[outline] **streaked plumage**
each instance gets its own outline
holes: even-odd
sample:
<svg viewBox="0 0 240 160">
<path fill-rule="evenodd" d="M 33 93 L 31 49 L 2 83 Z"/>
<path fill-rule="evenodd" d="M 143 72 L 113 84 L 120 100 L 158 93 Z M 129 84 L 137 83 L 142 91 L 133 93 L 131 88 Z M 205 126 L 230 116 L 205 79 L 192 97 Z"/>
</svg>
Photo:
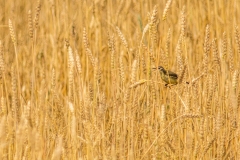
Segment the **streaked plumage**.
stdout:
<svg viewBox="0 0 240 160">
<path fill-rule="evenodd" d="M 172 84 L 174 85 L 178 84 L 178 75 L 175 73 L 171 71 L 167 70 L 166 70 L 161 66 L 159 66 L 158 69 L 160 73 L 161 77 L 162 80 L 168 84 Z"/>
</svg>

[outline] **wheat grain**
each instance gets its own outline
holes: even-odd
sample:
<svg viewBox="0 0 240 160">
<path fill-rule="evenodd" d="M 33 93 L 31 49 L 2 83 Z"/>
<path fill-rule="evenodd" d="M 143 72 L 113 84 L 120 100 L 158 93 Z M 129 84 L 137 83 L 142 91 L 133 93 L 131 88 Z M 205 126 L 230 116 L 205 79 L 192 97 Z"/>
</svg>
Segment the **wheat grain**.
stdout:
<svg viewBox="0 0 240 160">
<path fill-rule="evenodd" d="M 239 72 L 240 71 L 236 70 L 233 72 L 232 79 L 232 86 L 234 90 L 236 90 L 238 86 L 236 85 L 238 85 L 239 77 Z"/>
<path fill-rule="evenodd" d="M 140 80 L 129 86 L 131 87 L 128 88 L 135 88 L 140 85 L 144 84 L 144 83 L 148 81 L 144 79 L 143 79 L 141 80 Z"/>
<path fill-rule="evenodd" d="M 228 53 L 229 52 L 228 56 L 229 62 L 228 60 L 229 64 L 229 69 L 232 74 L 234 70 L 234 57 L 231 45 L 229 48 L 229 49 Z"/>
<path fill-rule="evenodd" d="M 225 31 L 223 34 L 222 44 L 221 42 L 222 46 L 221 44 L 222 50 L 222 56 L 221 57 L 226 60 L 227 54 L 227 37 Z"/>
<path fill-rule="evenodd" d="M 157 44 L 158 40 L 157 33 L 157 12 L 158 14 L 157 10 L 157 6 L 155 5 L 150 19 L 149 24 L 149 30 L 151 38 L 151 40 L 155 43 L 153 44 Z"/>
<path fill-rule="evenodd" d="M 39 0 L 37 4 L 37 6 L 35 10 L 36 14 L 35 12 L 34 23 L 35 29 L 37 29 L 39 24 L 39 16 L 41 8 L 40 0 Z"/>
<path fill-rule="evenodd" d="M 116 30 L 121 41 L 127 50 L 129 49 L 128 44 L 125 37 L 124 36 L 118 27 L 116 27 Z"/>
<path fill-rule="evenodd" d="M 184 6 L 181 13 L 181 29 L 180 33 L 183 39 L 184 39 L 186 35 L 185 31 L 186 33 L 186 18 L 185 13 L 186 15 L 185 11 L 186 13 L 185 8 L 185 6 Z"/>
<path fill-rule="evenodd" d="M 32 40 L 33 38 L 33 26 L 32 17 L 32 13 L 30 9 L 28 12 L 28 22 L 29 36 Z"/>
<path fill-rule="evenodd" d="M 12 95 L 12 116 L 14 119 L 16 124 L 19 120 L 19 113 L 18 102 L 17 102 L 18 100 L 17 81 L 15 70 L 14 66 L 12 66 L 11 69 L 11 75 L 12 79 L 11 77 Z"/>
<path fill-rule="evenodd" d="M 218 48 L 216 43 L 216 39 L 215 38 L 212 42 L 213 56 L 213 65 L 217 65 L 215 66 L 220 67 L 220 61 L 219 57 Z"/>
<path fill-rule="evenodd" d="M 0 41 L 0 67 L 1 75 L 0 73 L 1 77 L 2 77 L 5 71 L 5 67 L 4 56 L 4 51 L 2 41 Z"/>
<path fill-rule="evenodd" d="M 203 70 L 205 75 L 207 74 L 208 70 L 208 65 L 210 50 L 210 41 L 209 43 L 210 39 L 210 35 L 209 26 L 208 24 L 206 27 L 205 35 L 204 48 L 203 64 Z"/>
<path fill-rule="evenodd" d="M 239 31 L 238 26 L 235 26 L 235 39 L 237 47 L 237 53 L 240 54 L 240 35 Z"/>
<path fill-rule="evenodd" d="M 16 45 L 16 38 L 15 33 L 13 27 L 12 21 L 9 19 L 9 24 L 8 22 L 10 34 L 12 42 L 14 45 L 15 47 Z"/>
<path fill-rule="evenodd" d="M 182 72 L 182 71 L 184 67 L 184 63 L 182 55 L 182 47 L 181 49 L 182 41 L 182 37 L 180 36 L 178 41 L 176 49 L 176 53 L 177 57 L 176 56 L 177 60 L 177 64 L 178 72 Z"/>
<path fill-rule="evenodd" d="M 89 41 L 87 36 L 87 32 L 85 28 L 83 28 L 83 42 L 85 49 L 85 50 L 89 48 Z"/>
<path fill-rule="evenodd" d="M 125 77 L 124 66 L 123 62 L 124 52 L 121 52 L 119 59 L 119 63 L 120 67 L 119 65 L 120 73 L 120 78 L 123 85 L 125 81 Z"/>
<path fill-rule="evenodd" d="M 81 75 L 82 73 L 82 68 L 79 55 L 76 53 L 75 61 L 76 61 L 77 72 Z"/>
<path fill-rule="evenodd" d="M 137 60 L 134 60 L 132 66 L 131 77 L 131 81 L 130 79 L 131 83 L 135 83 L 136 79 L 136 75 L 137 65 Z"/>
<path fill-rule="evenodd" d="M 171 33 L 171 29 L 169 27 L 166 41 L 165 48 L 165 53 L 166 57 L 165 55 L 167 63 L 166 69 L 169 70 L 169 62 L 170 48 Z"/>
<path fill-rule="evenodd" d="M 173 0 L 168 0 L 164 9 L 162 18 L 164 22 L 164 20 L 166 20 L 169 8 L 170 8 L 172 1 Z"/>
</svg>

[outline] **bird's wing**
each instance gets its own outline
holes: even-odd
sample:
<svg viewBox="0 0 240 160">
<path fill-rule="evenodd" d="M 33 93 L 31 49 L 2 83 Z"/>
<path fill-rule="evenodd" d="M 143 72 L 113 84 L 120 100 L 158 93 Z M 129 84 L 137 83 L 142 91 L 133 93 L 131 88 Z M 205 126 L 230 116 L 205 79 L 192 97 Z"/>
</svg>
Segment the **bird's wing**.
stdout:
<svg viewBox="0 0 240 160">
<path fill-rule="evenodd" d="M 179 76 L 175 73 L 171 71 L 168 71 L 169 76 L 170 76 L 177 79 L 178 77 Z"/>
</svg>

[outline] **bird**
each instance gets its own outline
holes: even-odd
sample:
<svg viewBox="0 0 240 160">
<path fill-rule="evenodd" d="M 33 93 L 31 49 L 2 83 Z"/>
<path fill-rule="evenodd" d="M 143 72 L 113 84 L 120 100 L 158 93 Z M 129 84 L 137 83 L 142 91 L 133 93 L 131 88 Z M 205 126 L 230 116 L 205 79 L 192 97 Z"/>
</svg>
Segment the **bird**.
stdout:
<svg viewBox="0 0 240 160">
<path fill-rule="evenodd" d="M 175 73 L 169 70 L 165 70 L 162 66 L 158 66 L 158 68 L 152 68 L 154 69 L 158 69 L 160 73 L 161 79 L 165 82 L 166 82 L 165 86 L 168 86 L 168 84 L 177 85 L 178 83 L 178 75 Z"/>
</svg>

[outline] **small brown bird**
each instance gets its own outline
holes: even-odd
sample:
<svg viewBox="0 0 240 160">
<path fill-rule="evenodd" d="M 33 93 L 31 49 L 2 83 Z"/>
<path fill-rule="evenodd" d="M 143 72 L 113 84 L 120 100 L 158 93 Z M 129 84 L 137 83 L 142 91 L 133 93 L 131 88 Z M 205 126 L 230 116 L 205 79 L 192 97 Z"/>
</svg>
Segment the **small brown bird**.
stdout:
<svg viewBox="0 0 240 160">
<path fill-rule="evenodd" d="M 171 71 L 167 70 L 165 70 L 162 66 L 158 66 L 157 70 L 158 69 L 159 70 L 161 77 L 161 78 L 165 83 L 166 81 L 166 85 L 164 86 L 167 86 L 169 84 L 175 85 L 178 84 L 178 75 L 175 73 Z M 155 69 L 157 68 L 152 68 Z"/>
</svg>

